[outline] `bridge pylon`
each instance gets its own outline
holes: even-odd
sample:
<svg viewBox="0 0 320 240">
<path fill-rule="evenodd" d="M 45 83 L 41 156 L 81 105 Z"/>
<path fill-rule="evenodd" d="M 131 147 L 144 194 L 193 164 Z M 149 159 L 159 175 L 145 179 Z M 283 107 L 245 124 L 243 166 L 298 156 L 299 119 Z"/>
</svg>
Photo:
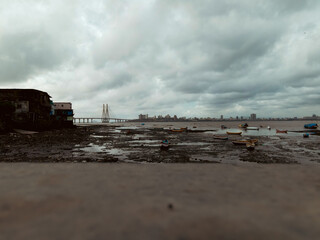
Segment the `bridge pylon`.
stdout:
<svg viewBox="0 0 320 240">
<path fill-rule="evenodd" d="M 103 104 L 102 119 L 102 123 L 109 123 L 109 121 L 110 117 L 108 104 Z"/>
</svg>

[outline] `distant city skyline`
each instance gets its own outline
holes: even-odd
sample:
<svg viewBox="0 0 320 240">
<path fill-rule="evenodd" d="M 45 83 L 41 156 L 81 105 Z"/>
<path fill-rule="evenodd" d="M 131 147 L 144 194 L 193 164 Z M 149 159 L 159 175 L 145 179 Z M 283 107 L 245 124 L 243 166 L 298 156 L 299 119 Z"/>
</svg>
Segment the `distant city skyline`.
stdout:
<svg viewBox="0 0 320 240">
<path fill-rule="evenodd" d="M 75 117 L 101 116 L 101 104 L 109 104 L 114 117 L 134 119 L 141 112 L 146 112 L 151 115 L 164 114 L 192 117 L 249 116 L 254 112 L 260 117 L 302 117 L 320 113 L 320 25 L 320 0 L 265 0 L 257 1 L 247 0 L 237 1 L 233 0 L 219 1 L 192 0 L 188 1 L 176 0 L 145 0 L 129 1 L 103 0 L 93 1 L 77 0 L 69 1 L 57 0 L 39 1 L 1 0 L 4 7 L 0 8 L 0 88 L 30 88 L 48 92 L 54 102 L 72 102 Z"/>
<path fill-rule="evenodd" d="M 191 120 L 195 119 L 204 120 L 222 120 L 220 121 L 227 120 L 236 120 L 243 121 L 248 120 L 252 121 L 257 120 L 267 120 L 284 119 L 288 119 L 292 120 L 296 119 L 313 120 L 320 120 L 320 116 L 316 116 L 318 115 L 314 114 L 311 116 L 305 116 L 301 118 L 297 117 L 259 117 L 254 113 L 253 113 L 249 115 L 251 116 L 239 116 L 231 117 L 233 116 L 225 117 L 222 115 L 219 117 L 191 117 L 179 116 L 175 115 L 171 116 L 170 114 L 162 115 L 157 115 L 151 116 L 148 114 L 139 114 L 137 119 L 142 121 L 145 120 Z"/>
</svg>

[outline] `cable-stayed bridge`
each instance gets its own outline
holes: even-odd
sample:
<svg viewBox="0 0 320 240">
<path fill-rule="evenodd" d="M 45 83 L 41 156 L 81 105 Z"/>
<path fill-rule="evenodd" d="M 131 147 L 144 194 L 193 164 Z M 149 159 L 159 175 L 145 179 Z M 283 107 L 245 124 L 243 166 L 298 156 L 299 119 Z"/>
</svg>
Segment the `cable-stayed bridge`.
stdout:
<svg viewBox="0 0 320 240">
<path fill-rule="evenodd" d="M 120 122 L 125 122 L 129 120 L 130 119 L 126 119 L 110 117 L 111 113 L 110 109 L 108 105 L 109 104 L 103 104 L 102 115 L 101 117 L 85 117 L 73 118 L 73 122 L 76 123 L 88 123 L 99 122 L 103 123 Z"/>
</svg>

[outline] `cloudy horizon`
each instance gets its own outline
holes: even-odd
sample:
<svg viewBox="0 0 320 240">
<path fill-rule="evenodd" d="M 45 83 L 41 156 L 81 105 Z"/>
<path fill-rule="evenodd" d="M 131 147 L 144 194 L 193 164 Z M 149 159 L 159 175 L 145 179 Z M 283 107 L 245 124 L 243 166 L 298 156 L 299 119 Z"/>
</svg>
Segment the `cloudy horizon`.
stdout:
<svg viewBox="0 0 320 240">
<path fill-rule="evenodd" d="M 138 114 L 161 115 L 172 115 L 191 117 L 249 116 L 253 112 L 259 117 L 300 117 L 315 114 L 320 115 L 320 27 L 318 23 L 320 19 L 320 1 L 312 0 L 257 0 L 198 1 L 174 0 L 156 0 L 118 1 L 114 0 L 96 1 L 72 0 L 68 1 L 56 0 L 47 1 L 33 0 L 24 1 L 8 0 L 0 0 L 0 88 L 32 88 L 48 92 L 54 101 L 68 101 L 72 102 L 76 117 L 101 117 L 102 104 L 109 104 L 113 117 L 126 118 L 137 118 Z"/>
</svg>

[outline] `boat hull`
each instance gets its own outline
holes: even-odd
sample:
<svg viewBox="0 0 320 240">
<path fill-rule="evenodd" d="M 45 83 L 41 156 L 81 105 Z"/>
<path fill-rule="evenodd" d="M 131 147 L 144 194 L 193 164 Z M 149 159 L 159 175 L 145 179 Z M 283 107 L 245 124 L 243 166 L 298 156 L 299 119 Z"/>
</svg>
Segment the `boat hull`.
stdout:
<svg viewBox="0 0 320 240">
<path fill-rule="evenodd" d="M 243 133 L 241 132 L 225 132 L 229 135 L 241 135 Z"/>
<path fill-rule="evenodd" d="M 316 123 L 312 123 L 310 124 L 306 124 L 305 123 L 304 128 L 309 129 L 317 129 L 318 125 Z"/>
<path fill-rule="evenodd" d="M 228 140 L 228 137 L 220 136 L 213 136 L 214 139 L 221 140 Z"/>
<path fill-rule="evenodd" d="M 280 130 L 276 129 L 276 133 L 287 133 L 289 131 L 285 130 Z"/>
</svg>

